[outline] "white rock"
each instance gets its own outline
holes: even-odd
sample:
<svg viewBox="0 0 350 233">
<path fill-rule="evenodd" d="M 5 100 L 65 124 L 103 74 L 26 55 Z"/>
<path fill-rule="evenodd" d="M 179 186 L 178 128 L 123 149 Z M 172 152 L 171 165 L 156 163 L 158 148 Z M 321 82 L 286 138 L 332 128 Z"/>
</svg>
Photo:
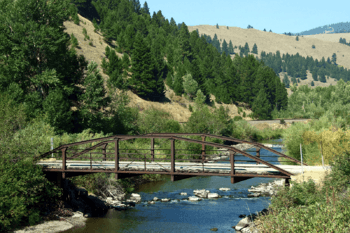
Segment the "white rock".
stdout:
<svg viewBox="0 0 350 233">
<path fill-rule="evenodd" d="M 208 198 L 219 198 L 219 195 L 216 193 L 209 193 L 208 196 Z"/>
<path fill-rule="evenodd" d="M 140 194 L 134 193 L 133 194 L 132 192 L 131 197 L 137 197 L 141 198 Z"/>
<path fill-rule="evenodd" d="M 112 201 L 114 199 L 112 197 L 108 197 L 107 196 L 106 201 Z"/>
<path fill-rule="evenodd" d="M 155 201 L 148 201 L 148 204 L 155 204 Z"/>
<path fill-rule="evenodd" d="M 197 201 L 202 200 L 202 199 L 195 196 L 191 196 L 190 198 L 189 196 L 189 201 Z"/>
<path fill-rule="evenodd" d="M 156 197 L 155 198 L 154 196 L 153 201 L 158 201 L 160 199 Z"/>
<path fill-rule="evenodd" d="M 220 191 L 230 191 L 230 188 L 219 188 Z"/>
<path fill-rule="evenodd" d="M 180 195 L 187 195 L 187 193 L 185 192 L 181 192 Z"/>
<path fill-rule="evenodd" d="M 163 198 L 165 199 L 161 199 L 161 202 L 169 202 L 171 200 L 168 198 Z"/>
</svg>

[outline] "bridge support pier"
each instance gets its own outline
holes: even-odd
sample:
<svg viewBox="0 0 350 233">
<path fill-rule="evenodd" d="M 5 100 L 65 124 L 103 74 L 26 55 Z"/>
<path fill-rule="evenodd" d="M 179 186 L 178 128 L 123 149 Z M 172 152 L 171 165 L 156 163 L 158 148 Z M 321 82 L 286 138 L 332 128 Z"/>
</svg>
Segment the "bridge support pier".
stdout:
<svg viewBox="0 0 350 233">
<path fill-rule="evenodd" d="M 286 187 L 290 187 L 290 178 L 286 178 L 285 181 L 285 185 Z"/>
</svg>

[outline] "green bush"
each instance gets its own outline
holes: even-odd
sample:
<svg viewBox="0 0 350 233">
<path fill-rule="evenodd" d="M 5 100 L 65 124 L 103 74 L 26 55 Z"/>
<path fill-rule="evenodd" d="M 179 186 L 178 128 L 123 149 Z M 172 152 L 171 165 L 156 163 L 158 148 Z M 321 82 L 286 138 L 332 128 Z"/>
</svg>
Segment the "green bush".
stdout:
<svg viewBox="0 0 350 233">
<path fill-rule="evenodd" d="M 239 121 L 244 119 L 240 116 L 235 116 L 233 120 L 235 121 Z"/>
</svg>

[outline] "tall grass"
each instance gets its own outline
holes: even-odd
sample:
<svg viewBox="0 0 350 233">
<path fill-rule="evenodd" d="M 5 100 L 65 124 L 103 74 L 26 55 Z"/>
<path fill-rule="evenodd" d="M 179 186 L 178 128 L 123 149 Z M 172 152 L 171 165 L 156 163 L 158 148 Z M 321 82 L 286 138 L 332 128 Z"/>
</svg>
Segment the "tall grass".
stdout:
<svg viewBox="0 0 350 233">
<path fill-rule="evenodd" d="M 258 217 L 257 222 L 262 223 L 257 227 L 263 232 L 349 232 L 350 230 L 350 157 L 350 153 L 345 153 L 336 157 L 334 162 L 331 162 L 332 167 L 332 171 L 327 175 L 325 180 L 321 187 L 315 185 L 311 179 L 307 182 L 299 183 L 292 182 L 292 188 L 286 187 L 282 188 L 278 191 L 277 195 L 271 198 L 271 203 L 268 215 Z"/>
</svg>

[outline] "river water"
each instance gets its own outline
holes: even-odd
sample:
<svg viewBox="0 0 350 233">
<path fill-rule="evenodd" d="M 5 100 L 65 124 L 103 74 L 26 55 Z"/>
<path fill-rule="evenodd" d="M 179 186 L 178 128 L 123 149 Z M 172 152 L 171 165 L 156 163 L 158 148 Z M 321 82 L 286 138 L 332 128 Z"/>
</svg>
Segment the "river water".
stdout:
<svg viewBox="0 0 350 233">
<path fill-rule="evenodd" d="M 140 185 L 134 192 L 140 194 L 142 198 L 142 202 L 131 209 L 120 211 L 111 209 L 104 217 L 88 219 L 84 228 L 72 229 L 64 232 L 69 233 L 113 233 L 166 232 L 211 232 L 210 228 L 218 228 L 218 232 L 235 232 L 233 227 L 241 220 L 238 215 L 254 213 L 268 207 L 270 203 L 270 197 L 247 198 L 248 188 L 275 180 L 270 178 L 253 178 L 235 184 L 231 184 L 230 177 L 219 176 L 195 177 L 174 182 L 171 182 L 170 176 L 165 176 L 165 180 Z M 202 201 L 192 202 L 181 199 L 185 197 L 180 195 L 181 192 L 187 192 L 188 196 L 193 196 L 194 189 L 205 189 L 223 196 L 218 199 L 204 199 Z M 275 154 L 263 149 L 260 152 L 261 158 L 274 164 L 279 164 L 276 157 L 263 157 L 266 156 L 274 156 Z M 147 201 L 151 200 L 155 197 L 162 198 L 171 198 L 172 202 L 158 202 L 152 205 L 147 204 Z M 281 140 L 274 140 L 266 141 L 263 143 L 280 144 Z M 231 188 L 231 191 L 218 191 L 222 187 L 226 187 Z M 255 155 L 255 150 L 247 150 L 249 154 Z M 242 156 L 236 155 L 237 160 L 246 158 Z M 272 148 L 277 151 L 281 152 L 281 148 Z"/>
</svg>

